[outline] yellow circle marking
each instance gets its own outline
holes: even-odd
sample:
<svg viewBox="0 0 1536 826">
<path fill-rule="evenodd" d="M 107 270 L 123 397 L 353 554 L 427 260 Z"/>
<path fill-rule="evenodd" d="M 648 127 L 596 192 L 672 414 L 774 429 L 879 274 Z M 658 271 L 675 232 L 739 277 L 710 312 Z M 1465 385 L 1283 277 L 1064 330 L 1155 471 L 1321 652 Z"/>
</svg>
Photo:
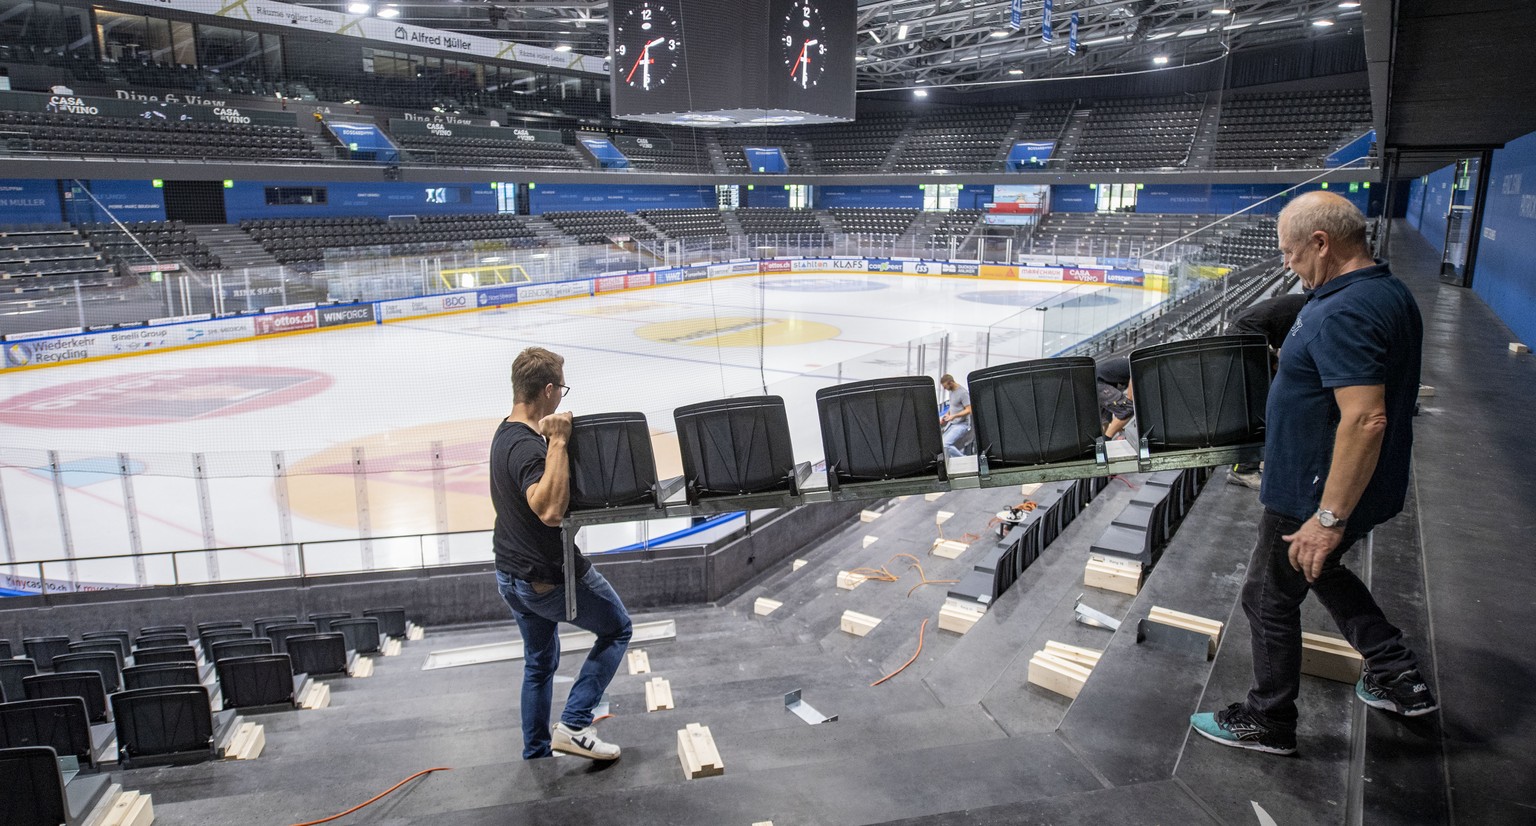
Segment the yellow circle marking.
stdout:
<svg viewBox="0 0 1536 826">
<path fill-rule="evenodd" d="M 646 325 L 636 331 L 637 335 L 649 341 L 689 346 L 728 347 L 782 346 L 811 343 L 828 340 L 840 334 L 840 329 L 824 323 L 795 319 L 765 318 L 739 316 L 682 319 Z"/>
</svg>

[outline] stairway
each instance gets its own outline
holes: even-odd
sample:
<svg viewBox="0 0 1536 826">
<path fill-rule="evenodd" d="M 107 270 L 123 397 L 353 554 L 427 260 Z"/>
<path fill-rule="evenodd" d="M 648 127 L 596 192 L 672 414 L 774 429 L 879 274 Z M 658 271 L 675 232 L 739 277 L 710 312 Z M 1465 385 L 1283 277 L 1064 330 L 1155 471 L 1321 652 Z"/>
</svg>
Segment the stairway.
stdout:
<svg viewBox="0 0 1536 826">
<path fill-rule="evenodd" d="M 1183 166 L 1189 169 L 1202 169 L 1208 167 L 1213 154 L 1221 119 L 1220 91 L 1208 95 Z"/>
<path fill-rule="evenodd" d="M 1001 143 L 997 154 L 994 159 L 994 170 L 1005 171 L 1007 158 L 1014 144 L 1020 139 L 1024 126 L 1033 113 L 1029 110 L 1024 110 L 1016 114 L 1007 134 Z"/>
<path fill-rule="evenodd" d="M 828 210 L 816 209 L 811 212 L 818 223 L 826 232 L 828 238 L 835 242 L 843 241 L 848 235 L 836 218 Z"/>
<path fill-rule="evenodd" d="M 1075 108 L 1070 116 L 1064 129 L 1059 138 L 1052 164 L 1059 169 L 1064 169 L 1069 166 L 1072 158 L 1076 153 L 1078 145 L 1086 125 L 1092 114 L 1091 108 Z"/>
<path fill-rule="evenodd" d="M 187 229 L 197 240 L 212 251 L 222 261 L 222 269 L 229 271 L 278 268 L 280 264 L 275 258 L 238 226 L 226 224 L 188 224 Z"/>
<path fill-rule="evenodd" d="M 945 213 L 924 211 L 920 213 L 912 222 L 904 233 L 896 241 L 894 245 L 897 250 L 908 251 L 915 249 L 916 253 L 906 252 L 902 254 L 916 254 L 924 251 L 928 241 L 945 217 Z"/>
<path fill-rule="evenodd" d="M 523 224 L 535 232 L 539 242 L 538 246 L 551 247 L 561 247 L 578 246 L 580 242 L 565 233 L 557 226 L 540 216 L 528 215 L 521 217 Z"/>
<path fill-rule="evenodd" d="M 714 174 L 729 174 L 729 168 L 717 135 L 713 130 L 700 129 L 694 131 L 698 134 L 702 134 L 704 139 L 705 147 L 711 170 Z"/>
<path fill-rule="evenodd" d="M 895 161 L 900 158 L 906 145 L 909 141 L 918 121 L 917 117 L 910 117 L 898 137 L 893 141 L 887 154 L 879 166 L 877 172 L 891 172 Z"/>
<path fill-rule="evenodd" d="M 733 239 L 744 241 L 746 236 L 745 231 L 733 210 L 721 210 L 720 212 L 723 222 L 729 231 Z"/>
</svg>

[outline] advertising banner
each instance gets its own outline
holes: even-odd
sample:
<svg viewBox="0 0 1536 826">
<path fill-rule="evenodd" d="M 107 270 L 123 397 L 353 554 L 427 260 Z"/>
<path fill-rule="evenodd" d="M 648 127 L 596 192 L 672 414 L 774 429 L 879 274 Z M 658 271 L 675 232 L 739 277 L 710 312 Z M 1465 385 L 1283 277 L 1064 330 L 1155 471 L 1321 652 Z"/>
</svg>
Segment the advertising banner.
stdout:
<svg viewBox="0 0 1536 826">
<path fill-rule="evenodd" d="M 828 259 L 798 259 L 790 262 L 792 271 L 797 272 L 816 272 L 832 269 L 832 261 Z"/>
<path fill-rule="evenodd" d="M 890 260 L 888 259 L 866 259 L 866 270 L 871 273 L 900 273 L 905 272 L 904 262 Z"/>
<path fill-rule="evenodd" d="M 594 280 L 594 291 L 598 293 L 617 291 L 622 290 L 626 288 L 626 278 L 622 275 L 617 275 L 613 276 L 601 277 Z"/>
<path fill-rule="evenodd" d="M 655 282 L 655 278 L 653 273 L 648 272 L 644 273 L 638 273 L 625 276 L 626 283 L 626 287 L 630 289 L 653 286 Z M 709 266 L 708 270 L 710 275 L 714 275 L 714 268 Z"/>
<path fill-rule="evenodd" d="M 259 315 L 254 318 L 255 334 L 259 336 L 302 330 L 318 329 L 318 312 L 313 309 Z"/>
<path fill-rule="evenodd" d="M 476 306 L 477 301 L 475 293 L 464 292 L 387 301 L 378 303 L 381 321 L 389 321 L 466 309 Z M 487 306 L 482 302 L 478 306 Z"/>
<path fill-rule="evenodd" d="M 1063 271 L 1062 267 L 1040 266 L 1023 266 L 1018 268 L 1018 278 L 1029 280 L 1058 281 L 1063 280 Z"/>
<path fill-rule="evenodd" d="M 9 342 L 5 346 L 4 365 L 12 368 L 79 361 L 95 357 L 147 351 L 194 344 L 200 344 L 249 338 L 254 337 L 254 323 L 251 316 L 106 331 L 70 336 Z"/>
<path fill-rule="evenodd" d="M 1106 283 L 1117 285 L 1140 286 L 1144 284 L 1144 276 L 1141 272 L 1126 270 L 1112 270 L 1107 273 L 1106 279 Z"/>
<path fill-rule="evenodd" d="M 519 303 L 577 296 L 591 295 L 591 281 L 581 281 L 561 282 L 546 284 L 522 285 L 517 288 L 517 299 Z"/>
<path fill-rule="evenodd" d="M 683 281 L 698 281 L 707 279 L 709 275 L 708 267 L 689 267 L 683 271 Z"/>
<path fill-rule="evenodd" d="M 769 260 L 759 262 L 759 272 L 764 273 L 786 273 L 792 271 L 793 262 L 786 260 Z"/>
<path fill-rule="evenodd" d="M 1105 283 L 1107 273 L 1103 269 L 1065 268 L 1062 273 L 1062 281 L 1085 283 Z"/>
<path fill-rule="evenodd" d="M 1020 277 L 1019 268 L 1013 266 L 991 265 L 980 265 L 979 273 L 981 278 L 996 279 L 1015 279 Z"/>
<path fill-rule="evenodd" d="M 954 275 L 979 276 L 980 272 L 980 265 L 975 263 L 943 263 L 941 266 L 941 274 Z"/>
<path fill-rule="evenodd" d="M 683 278 L 681 269 L 666 269 L 654 271 L 655 283 L 660 284 L 682 283 Z"/>
<path fill-rule="evenodd" d="M 344 305 L 318 309 L 318 326 L 322 328 L 354 324 L 371 323 L 376 320 L 374 304 L 366 304 Z"/>
<path fill-rule="evenodd" d="M 752 261 L 745 261 L 741 262 L 732 262 L 729 266 L 729 273 L 734 275 L 745 274 L 755 274 L 761 271 L 758 262 Z"/>
<path fill-rule="evenodd" d="M 718 277 L 732 274 L 734 265 L 721 264 L 709 265 L 708 271 L 711 277 Z M 756 265 L 754 264 L 751 272 L 756 273 L 757 271 Z"/>
<path fill-rule="evenodd" d="M 518 303 L 517 286 L 500 287 L 477 290 L 477 306 L 483 307 L 507 305 Z"/>
</svg>

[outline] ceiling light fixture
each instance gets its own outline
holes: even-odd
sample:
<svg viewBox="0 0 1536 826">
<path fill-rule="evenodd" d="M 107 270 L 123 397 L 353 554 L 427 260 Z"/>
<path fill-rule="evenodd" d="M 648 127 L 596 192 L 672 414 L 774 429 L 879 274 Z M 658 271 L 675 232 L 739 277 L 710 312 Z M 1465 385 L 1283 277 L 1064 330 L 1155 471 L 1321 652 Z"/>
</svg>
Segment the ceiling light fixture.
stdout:
<svg viewBox="0 0 1536 826">
<path fill-rule="evenodd" d="M 1319 28 L 1330 27 L 1334 25 L 1334 21 L 1327 19 L 1312 20 L 1312 25 Z"/>
<path fill-rule="evenodd" d="M 1152 58 L 1155 65 L 1165 65 L 1169 62 L 1169 58 L 1163 55 L 1159 55 Z"/>
<path fill-rule="evenodd" d="M 925 98 L 928 96 L 928 92 L 923 89 L 917 89 L 913 91 L 913 96 L 916 98 Z"/>
<path fill-rule="evenodd" d="M 1009 32 L 1006 30 L 996 30 L 991 33 L 990 37 L 997 38 L 1005 38 L 1009 36 Z"/>
<path fill-rule="evenodd" d="M 1355 2 L 1348 0 L 1345 2 L 1341 2 L 1338 4 L 1340 8 L 1347 9 L 1352 9 L 1359 8 L 1361 4 L 1360 2 Z"/>
<path fill-rule="evenodd" d="M 366 14 L 370 12 L 372 8 L 370 4 L 362 2 L 352 2 L 347 7 L 348 13 L 358 15 Z"/>
<path fill-rule="evenodd" d="M 1008 74 L 1016 76 L 1020 76 L 1024 74 L 1024 70 L 1018 68 L 1008 69 Z"/>
<path fill-rule="evenodd" d="M 907 36 L 909 32 L 909 26 L 905 23 L 901 23 L 898 29 L 897 36 L 897 40 L 904 40 Z"/>
<path fill-rule="evenodd" d="M 391 19 L 399 16 L 400 12 L 399 8 L 392 6 L 380 10 L 378 13 L 379 18 Z"/>
<path fill-rule="evenodd" d="M 572 46 L 565 44 L 561 44 L 553 48 L 555 52 L 568 52 L 572 51 Z"/>
<path fill-rule="evenodd" d="M 1232 14 L 1232 10 L 1224 7 L 1219 8 L 1213 8 L 1210 13 L 1213 15 L 1218 15 L 1223 16 Z"/>
</svg>

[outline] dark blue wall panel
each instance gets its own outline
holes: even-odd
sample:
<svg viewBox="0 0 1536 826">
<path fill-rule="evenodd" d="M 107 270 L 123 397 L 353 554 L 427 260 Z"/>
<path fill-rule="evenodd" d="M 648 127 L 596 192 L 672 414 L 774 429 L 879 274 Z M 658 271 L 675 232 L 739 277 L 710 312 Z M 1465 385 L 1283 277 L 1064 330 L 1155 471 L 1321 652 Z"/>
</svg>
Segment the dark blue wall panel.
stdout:
<svg viewBox="0 0 1536 826">
<path fill-rule="evenodd" d="M 1417 228 L 1437 251 L 1443 252 L 1449 209 L 1456 194 L 1454 187 L 1456 170 L 1453 164 L 1428 175 L 1427 182 L 1421 181 L 1417 186 L 1422 195 L 1417 211 L 1418 219 Z"/>
<path fill-rule="evenodd" d="M 250 219 L 342 217 L 385 217 L 392 215 L 494 213 L 497 209 L 496 191 L 487 183 L 463 184 L 442 184 L 391 182 L 367 183 L 281 182 L 236 181 L 233 187 L 225 190 L 227 221 L 234 222 Z M 267 205 L 266 188 L 279 187 L 325 187 L 327 202 L 323 204 Z"/>
<path fill-rule="evenodd" d="M 57 180 L 49 179 L 0 179 L 0 225 L 36 223 L 58 223 L 61 219 L 61 211 Z"/>
<path fill-rule="evenodd" d="M 900 208 L 919 209 L 923 208 L 924 192 L 918 185 L 905 186 L 823 186 L 816 189 L 816 205 L 821 208 L 863 207 L 880 208 Z"/>
<path fill-rule="evenodd" d="M 789 204 L 789 192 L 783 185 L 758 184 L 749 189 L 743 187 L 741 193 L 742 205 L 749 207 L 770 207 L 787 208 Z"/>
<path fill-rule="evenodd" d="M 1381 190 L 1364 185 L 1334 182 L 1327 185 L 1313 184 L 1300 187 L 1285 197 L 1273 197 L 1290 187 L 1282 184 L 1227 184 L 1205 185 L 1175 184 L 1148 184 L 1138 192 L 1137 211 L 1143 213 L 1198 214 L 1227 215 L 1250 207 L 1253 214 L 1277 214 L 1293 197 L 1307 192 L 1325 188 L 1347 198 L 1368 215 L 1378 212 Z"/>
<path fill-rule="evenodd" d="M 1536 347 L 1536 274 L 1530 263 L 1536 259 L 1536 132 L 1508 144 L 1494 153 L 1483 220 L 1483 231 L 1473 276 L 1473 288 L 1510 327 L 1520 341 Z"/>
<path fill-rule="evenodd" d="M 83 182 L 90 195 L 78 191 L 67 181 L 64 187 L 64 213 L 70 222 L 109 222 L 113 220 L 124 222 L 165 220 L 163 190 L 156 188 L 151 180 L 93 180 Z"/>
<path fill-rule="evenodd" d="M 1097 207 L 1097 191 L 1089 185 L 1075 185 L 1056 185 L 1051 187 L 1051 197 L 1050 210 L 1057 212 L 1094 212 Z"/>
<path fill-rule="evenodd" d="M 531 211 L 535 215 L 550 211 L 597 210 L 620 210 L 632 212 L 647 209 L 686 209 L 713 208 L 717 206 L 715 189 L 711 186 L 696 186 L 568 184 L 536 184 L 529 192 Z"/>
</svg>

